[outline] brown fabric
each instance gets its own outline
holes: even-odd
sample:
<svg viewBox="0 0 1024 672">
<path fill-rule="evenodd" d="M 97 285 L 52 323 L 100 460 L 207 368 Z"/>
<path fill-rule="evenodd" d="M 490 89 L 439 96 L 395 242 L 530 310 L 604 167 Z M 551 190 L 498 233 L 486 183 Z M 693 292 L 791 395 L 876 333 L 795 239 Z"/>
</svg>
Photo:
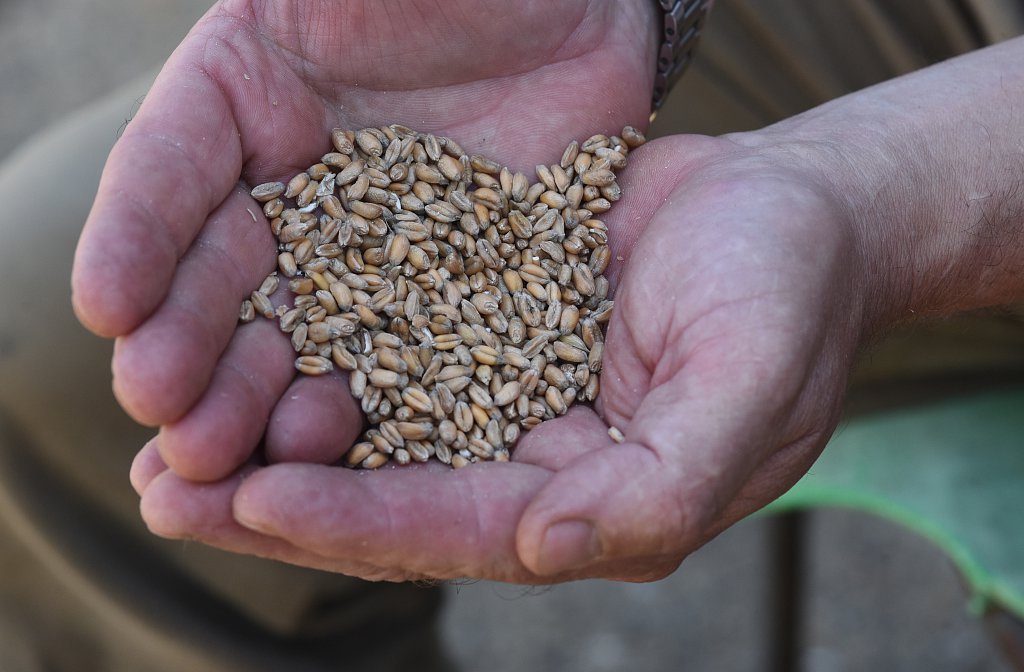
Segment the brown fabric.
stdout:
<svg viewBox="0 0 1024 672">
<path fill-rule="evenodd" d="M 100 671 L 358 670 L 447 669 L 434 629 L 441 591 L 412 585 L 372 584 L 344 577 L 216 551 L 198 544 L 164 541 L 151 536 L 138 518 L 138 500 L 126 479 L 132 456 L 152 432 L 133 424 L 118 408 L 109 390 L 111 344 L 88 334 L 77 323 L 70 309 L 69 276 L 75 242 L 92 200 L 105 157 L 147 82 L 140 82 L 77 114 L 67 123 L 32 141 L 0 166 L 0 197 L 6 203 L 0 259 L 0 518 L 0 669 L 9 672 L 45 670 Z M 57 175 L 61 178 L 59 191 L 44 186 Z"/>
</svg>

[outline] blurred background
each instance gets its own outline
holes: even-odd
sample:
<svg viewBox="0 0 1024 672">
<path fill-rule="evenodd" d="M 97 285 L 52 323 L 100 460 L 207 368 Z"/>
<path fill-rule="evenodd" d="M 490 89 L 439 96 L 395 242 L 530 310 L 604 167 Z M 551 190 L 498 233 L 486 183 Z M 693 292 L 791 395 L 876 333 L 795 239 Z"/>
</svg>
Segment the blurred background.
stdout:
<svg viewBox="0 0 1024 672">
<path fill-rule="evenodd" d="M 637 585 L 585 582 L 538 590 L 480 582 L 451 586 L 443 627 L 447 643 L 466 670 L 506 671 L 703 670 L 738 672 L 766 670 L 778 612 L 774 519 L 756 519 L 737 525 L 687 560 L 673 576 L 655 584 Z M 822 511 L 808 515 L 803 564 L 806 571 L 799 629 L 803 669 L 818 672 L 866 670 L 956 672 L 1009 670 L 981 624 L 969 617 L 959 579 L 942 554 L 922 539 L 870 517 L 848 512 Z M 210 3 L 201 0 L 0 0 L 0 160 L 28 137 L 161 63 Z M 856 20 L 843 19 L 849 59 L 831 65 L 825 56 L 811 63 L 795 61 L 775 33 L 758 23 L 753 1 L 719 0 L 719 9 L 702 44 L 697 66 L 682 82 L 654 132 L 691 131 L 718 132 L 756 126 L 841 93 L 845 86 L 860 86 L 949 55 L 932 37 L 879 57 L 887 44 L 870 31 L 873 2 L 838 0 Z M 964 34 L 948 33 L 946 43 L 966 49 L 985 27 L 976 25 Z M 762 2 L 762 6 L 779 5 L 776 20 L 803 6 L 813 16 L 817 3 L 807 2 Z M 760 50 L 764 75 L 752 71 L 744 55 Z M 809 41 L 826 39 L 809 22 L 799 34 Z M 779 100 L 758 86 L 788 93 Z M 710 86 L 724 74 L 729 86 Z M 857 48 L 856 39 L 879 48 Z"/>
</svg>

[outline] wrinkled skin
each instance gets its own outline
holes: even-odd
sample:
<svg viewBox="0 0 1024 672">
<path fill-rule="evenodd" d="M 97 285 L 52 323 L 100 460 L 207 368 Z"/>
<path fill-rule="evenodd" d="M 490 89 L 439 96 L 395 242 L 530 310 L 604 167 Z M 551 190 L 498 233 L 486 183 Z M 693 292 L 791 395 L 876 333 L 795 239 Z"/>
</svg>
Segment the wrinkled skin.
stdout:
<svg viewBox="0 0 1024 672">
<path fill-rule="evenodd" d="M 634 73 L 651 71 L 650 3 L 576 2 L 367 2 L 331 3 L 309 1 L 283 4 L 223 2 L 200 23 L 176 52 L 111 156 L 76 258 L 73 295 L 80 319 L 97 333 L 116 337 L 114 393 L 134 418 L 162 429 L 137 457 L 132 472 L 146 522 L 155 533 L 372 579 L 480 577 L 534 584 L 596 576 L 635 581 L 661 578 L 720 530 L 777 497 L 805 472 L 833 430 L 851 359 L 861 336 L 860 244 L 845 209 L 812 162 L 798 163 L 749 135 L 718 139 L 684 136 L 653 142 L 635 152 L 620 181 L 625 195 L 609 214 L 616 306 L 608 332 L 598 409 L 582 407 L 523 436 L 510 464 L 475 465 L 456 471 L 435 464 L 360 473 L 331 466 L 361 429 L 358 411 L 338 376 L 295 379 L 290 346 L 273 323 L 261 320 L 235 329 L 237 304 L 274 266 L 274 243 L 244 185 L 288 177 L 326 151 L 328 129 L 392 121 L 454 137 L 466 148 L 520 168 L 556 161 L 567 141 L 645 118 L 650 84 Z M 611 443 L 606 423 L 624 430 L 625 444 Z"/>
</svg>

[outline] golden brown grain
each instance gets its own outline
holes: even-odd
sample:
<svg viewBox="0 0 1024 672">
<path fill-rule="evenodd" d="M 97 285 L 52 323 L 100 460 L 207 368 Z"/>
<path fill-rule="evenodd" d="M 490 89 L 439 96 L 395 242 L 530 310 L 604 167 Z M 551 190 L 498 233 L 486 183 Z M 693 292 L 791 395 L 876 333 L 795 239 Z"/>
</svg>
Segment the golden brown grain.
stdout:
<svg viewBox="0 0 1024 672">
<path fill-rule="evenodd" d="M 604 325 L 613 308 L 604 272 L 611 261 L 607 226 L 597 217 L 622 196 L 614 175 L 644 138 L 638 130 L 626 126 L 619 136 L 596 135 L 567 145 L 557 164 L 535 166 L 536 183 L 481 154 L 467 155 L 454 140 L 393 125 L 379 128 L 331 131 L 333 151 L 288 181 L 262 183 L 250 192 L 260 202 L 278 241 L 278 267 L 241 306 L 238 318 L 245 323 L 259 314 L 278 321 L 296 353 L 295 368 L 305 375 L 322 375 L 336 368 L 348 372 L 348 385 L 372 425 L 342 459 L 347 466 L 366 468 L 435 460 L 459 468 L 480 460 L 507 461 L 522 432 L 564 413 L 575 400 L 593 401 L 599 392 Z M 291 303 L 275 309 L 269 298 L 278 288 L 285 277 Z"/>
</svg>

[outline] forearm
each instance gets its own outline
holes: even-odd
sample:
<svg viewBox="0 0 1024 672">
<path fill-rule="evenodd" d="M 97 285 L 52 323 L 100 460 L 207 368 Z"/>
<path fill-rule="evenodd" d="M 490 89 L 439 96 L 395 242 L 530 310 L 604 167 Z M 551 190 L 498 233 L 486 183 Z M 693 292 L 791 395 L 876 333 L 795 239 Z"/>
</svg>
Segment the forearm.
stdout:
<svg viewBox="0 0 1024 672">
<path fill-rule="evenodd" d="M 768 151 L 781 150 L 819 164 L 846 208 L 864 254 L 867 332 L 920 315 L 944 314 L 1024 300 L 1024 148 L 1024 37 L 958 58 L 836 100 L 760 132 L 756 141 Z"/>
</svg>

